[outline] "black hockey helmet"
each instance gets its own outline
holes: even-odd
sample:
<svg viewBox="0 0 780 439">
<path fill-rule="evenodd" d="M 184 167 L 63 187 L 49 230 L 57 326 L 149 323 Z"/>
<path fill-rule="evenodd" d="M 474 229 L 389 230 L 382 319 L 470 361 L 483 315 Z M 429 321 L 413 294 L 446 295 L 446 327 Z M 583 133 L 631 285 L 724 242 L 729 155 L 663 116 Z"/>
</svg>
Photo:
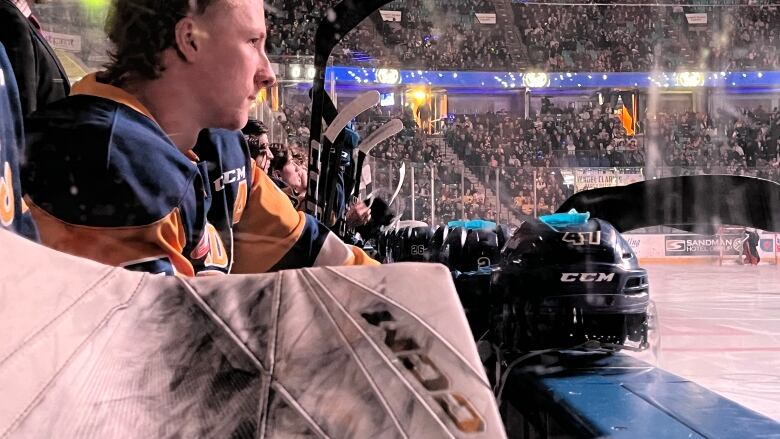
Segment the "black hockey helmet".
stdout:
<svg viewBox="0 0 780 439">
<path fill-rule="evenodd" d="M 397 262 L 426 262 L 431 260 L 430 242 L 433 235 L 433 230 L 426 223 L 420 222 L 408 222 L 399 228 L 400 236 L 399 235 L 400 247 L 399 253 L 395 260 Z"/>
</svg>

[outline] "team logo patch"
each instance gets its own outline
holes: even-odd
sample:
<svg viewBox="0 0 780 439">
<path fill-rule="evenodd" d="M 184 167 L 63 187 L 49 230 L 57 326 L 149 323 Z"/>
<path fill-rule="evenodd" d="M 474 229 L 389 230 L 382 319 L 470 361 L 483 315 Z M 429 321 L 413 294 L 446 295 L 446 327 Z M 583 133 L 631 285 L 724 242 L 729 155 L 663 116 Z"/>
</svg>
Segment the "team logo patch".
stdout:
<svg viewBox="0 0 780 439">
<path fill-rule="evenodd" d="M 197 260 L 205 257 L 208 253 L 210 249 L 209 240 L 209 233 L 204 233 L 200 241 L 196 247 L 192 251 L 190 255 L 191 259 Z"/>
</svg>

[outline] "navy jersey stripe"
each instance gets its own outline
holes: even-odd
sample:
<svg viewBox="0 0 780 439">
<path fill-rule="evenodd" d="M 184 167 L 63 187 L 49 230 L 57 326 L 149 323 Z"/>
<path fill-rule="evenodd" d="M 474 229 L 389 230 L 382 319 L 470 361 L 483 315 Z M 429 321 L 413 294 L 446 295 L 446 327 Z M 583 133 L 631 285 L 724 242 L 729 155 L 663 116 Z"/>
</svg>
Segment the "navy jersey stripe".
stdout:
<svg viewBox="0 0 780 439">
<path fill-rule="evenodd" d="M 303 231 L 294 245 L 280 261 L 275 264 L 271 271 L 290 269 L 313 266 L 318 255 L 330 231 L 326 226 L 319 222 L 313 217 L 307 214 L 306 221 Z"/>
</svg>

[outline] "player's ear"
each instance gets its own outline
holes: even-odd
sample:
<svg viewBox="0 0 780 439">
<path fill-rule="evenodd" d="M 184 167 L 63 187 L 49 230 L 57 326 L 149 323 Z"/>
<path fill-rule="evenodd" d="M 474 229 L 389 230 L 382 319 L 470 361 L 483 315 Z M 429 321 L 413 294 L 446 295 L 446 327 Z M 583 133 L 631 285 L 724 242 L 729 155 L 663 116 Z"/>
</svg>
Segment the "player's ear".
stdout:
<svg viewBox="0 0 780 439">
<path fill-rule="evenodd" d="M 185 61 L 192 62 L 197 57 L 199 46 L 199 38 L 200 36 L 197 25 L 193 19 L 189 17 L 185 17 L 178 21 L 175 27 L 175 45 L 178 55 Z"/>
</svg>

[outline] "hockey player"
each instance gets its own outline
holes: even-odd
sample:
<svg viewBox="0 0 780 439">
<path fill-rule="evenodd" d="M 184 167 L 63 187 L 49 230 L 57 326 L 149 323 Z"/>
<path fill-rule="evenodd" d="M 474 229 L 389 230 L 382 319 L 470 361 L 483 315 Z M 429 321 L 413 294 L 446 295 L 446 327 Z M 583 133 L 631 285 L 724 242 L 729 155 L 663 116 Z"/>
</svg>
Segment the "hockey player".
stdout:
<svg viewBox="0 0 780 439">
<path fill-rule="evenodd" d="M 743 243 L 743 252 L 745 256 L 744 264 L 757 265 L 760 261 L 760 256 L 758 252 L 758 245 L 760 239 L 758 233 L 754 230 L 745 229 L 745 237 Z"/>
<path fill-rule="evenodd" d="M 23 135 L 22 122 L 23 114 L 16 85 L 14 72 L 2 43 L 0 43 L 0 116 L 0 147 L 0 228 L 9 230 L 32 240 L 38 240 L 37 232 L 28 208 L 21 198 L 21 193 L 18 164 L 18 155 L 23 143 Z"/>
<path fill-rule="evenodd" d="M 314 218 L 297 211 L 249 155 L 245 139 L 237 130 L 246 124 L 249 110 L 261 88 L 271 86 L 276 80 L 264 50 L 266 32 L 262 0 L 115 0 L 108 20 L 108 35 L 115 47 L 106 71 L 88 76 L 74 86 L 71 96 L 36 113 L 29 121 L 28 157 L 24 177 L 30 206 L 41 233 L 42 242 L 53 248 L 110 264 L 149 272 L 188 275 L 259 272 L 316 265 L 377 264 L 361 250 L 346 245 Z"/>
</svg>

